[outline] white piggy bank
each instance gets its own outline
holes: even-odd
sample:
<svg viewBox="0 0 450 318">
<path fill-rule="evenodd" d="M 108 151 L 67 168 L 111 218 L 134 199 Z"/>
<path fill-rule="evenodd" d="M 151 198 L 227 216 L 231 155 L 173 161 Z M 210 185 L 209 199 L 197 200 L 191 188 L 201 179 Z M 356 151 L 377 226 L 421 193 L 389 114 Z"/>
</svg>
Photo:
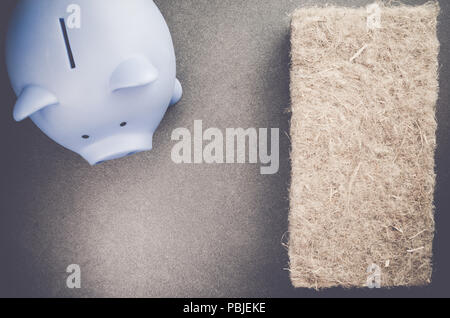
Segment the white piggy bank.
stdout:
<svg viewBox="0 0 450 318">
<path fill-rule="evenodd" d="M 29 117 L 49 137 L 63 146 L 79 154 L 92 165 L 151 149 L 153 135 L 169 106 L 178 102 L 182 94 L 182 88 L 176 77 L 176 63 L 174 49 L 169 29 L 162 15 L 152 0 L 20 0 L 12 18 L 7 38 L 6 51 L 7 66 L 12 86 L 18 97 L 14 110 L 14 120 L 21 121 Z"/>
</svg>

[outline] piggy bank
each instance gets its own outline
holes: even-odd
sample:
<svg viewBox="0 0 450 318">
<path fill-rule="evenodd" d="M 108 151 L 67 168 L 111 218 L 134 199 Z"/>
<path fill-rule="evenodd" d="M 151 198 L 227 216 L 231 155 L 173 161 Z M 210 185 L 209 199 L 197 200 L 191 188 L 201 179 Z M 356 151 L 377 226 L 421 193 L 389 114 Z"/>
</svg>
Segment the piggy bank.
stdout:
<svg viewBox="0 0 450 318">
<path fill-rule="evenodd" d="M 152 0 L 20 0 L 15 10 L 9 28 L 6 45 L 6 59 L 8 72 L 12 86 L 18 97 L 14 110 L 14 120 L 19 121 L 29 118 L 48 136 L 62 146 L 79 154 L 92 165 L 152 149 L 152 139 L 169 106 L 178 102 L 182 95 L 181 83 L 176 79 L 176 61 L 171 35 L 162 14 Z"/>
</svg>

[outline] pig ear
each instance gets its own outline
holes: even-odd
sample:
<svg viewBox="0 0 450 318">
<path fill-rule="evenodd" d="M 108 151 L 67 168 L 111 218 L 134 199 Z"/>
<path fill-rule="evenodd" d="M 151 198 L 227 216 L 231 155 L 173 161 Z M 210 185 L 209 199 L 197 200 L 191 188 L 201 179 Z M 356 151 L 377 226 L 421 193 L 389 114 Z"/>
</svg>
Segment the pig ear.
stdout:
<svg viewBox="0 0 450 318">
<path fill-rule="evenodd" d="M 58 104 L 58 100 L 52 93 L 45 89 L 34 85 L 30 85 L 25 88 L 19 96 L 14 108 L 14 119 L 19 122 L 29 117 L 35 113 L 47 107 Z"/>
<path fill-rule="evenodd" d="M 114 71 L 111 76 L 110 81 L 110 88 L 112 92 L 122 89 L 132 88 L 144 86 L 152 83 L 158 79 L 159 75 L 158 71 L 146 58 L 140 57 L 136 57 L 127 60 L 121 63 Z"/>
</svg>

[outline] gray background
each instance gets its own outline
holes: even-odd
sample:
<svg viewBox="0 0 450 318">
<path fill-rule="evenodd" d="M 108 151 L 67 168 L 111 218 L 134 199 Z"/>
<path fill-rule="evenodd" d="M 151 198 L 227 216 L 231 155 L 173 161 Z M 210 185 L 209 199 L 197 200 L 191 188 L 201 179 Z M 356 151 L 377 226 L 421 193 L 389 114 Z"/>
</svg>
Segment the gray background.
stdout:
<svg viewBox="0 0 450 318">
<path fill-rule="evenodd" d="M 179 77 L 186 91 L 183 100 L 170 110 L 155 137 L 154 151 L 90 168 L 81 158 L 49 140 L 29 121 L 19 124 L 13 122 L 11 113 L 15 98 L 8 81 L 4 64 L 4 40 L 7 22 L 15 0 L 2 0 L 0 4 L 0 85 L 2 106 L 0 112 L 1 175 L 0 250 L 0 296 L 9 297 L 120 297 L 278 297 L 369 296 L 449 296 L 448 211 L 450 206 L 448 158 L 450 154 L 448 42 L 450 3 L 442 0 L 439 34 L 442 45 L 441 60 L 441 89 L 438 113 L 439 121 L 437 163 L 438 175 L 434 282 L 431 287 L 378 291 L 333 289 L 319 293 L 292 289 L 289 279 L 287 250 L 282 245 L 288 225 L 288 190 L 290 179 L 289 150 L 289 114 L 285 111 L 289 106 L 289 15 L 295 8 L 305 4 L 323 4 L 327 1 L 275 0 L 156 0 L 171 29 L 178 57 Z M 170 159 L 172 130 L 179 127 L 193 128 L 193 121 L 202 119 L 205 128 L 250 127 L 279 127 L 281 131 L 280 173 L 273 176 L 260 176 L 258 165 L 174 165 Z M 82 266 L 82 290 L 65 289 L 66 267 L 73 262 Z M 331 1 L 338 4 L 350 6 L 366 5 L 370 1 Z M 406 1 L 414 5 L 425 1 Z"/>
</svg>

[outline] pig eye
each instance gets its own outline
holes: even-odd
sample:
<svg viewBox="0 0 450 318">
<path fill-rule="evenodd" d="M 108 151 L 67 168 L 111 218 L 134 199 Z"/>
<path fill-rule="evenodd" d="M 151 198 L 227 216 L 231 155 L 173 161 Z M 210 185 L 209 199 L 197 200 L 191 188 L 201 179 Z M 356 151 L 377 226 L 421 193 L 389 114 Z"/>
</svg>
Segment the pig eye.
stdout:
<svg viewBox="0 0 450 318">
<path fill-rule="evenodd" d="M 82 138 L 84 139 L 88 139 L 91 137 L 88 135 L 83 135 Z"/>
<path fill-rule="evenodd" d="M 127 122 L 122 122 L 120 125 L 120 127 L 124 127 L 127 126 Z"/>
</svg>

